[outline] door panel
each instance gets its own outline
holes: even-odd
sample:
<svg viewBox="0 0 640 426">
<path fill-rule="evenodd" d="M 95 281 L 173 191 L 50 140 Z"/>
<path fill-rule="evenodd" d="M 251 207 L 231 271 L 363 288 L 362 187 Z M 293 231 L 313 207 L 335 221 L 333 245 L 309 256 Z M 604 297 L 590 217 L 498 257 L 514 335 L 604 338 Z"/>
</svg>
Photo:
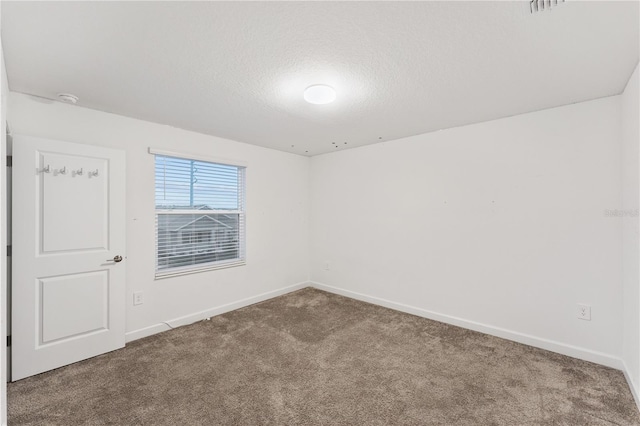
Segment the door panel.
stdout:
<svg viewBox="0 0 640 426">
<path fill-rule="evenodd" d="M 42 197 L 42 208 L 38 209 L 42 231 L 42 254 L 69 250 L 98 249 L 108 250 L 108 228 L 109 220 L 107 207 L 108 201 L 108 176 L 107 161 L 88 157 L 42 153 L 41 167 L 49 167 L 50 173 L 42 173 L 42 187 L 36 190 Z M 69 232 L 77 228 L 77 223 L 82 223 L 82 232 Z M 97 170 L 103 170 L 96 177 L 92 174 Z"/>
<path fill-rule="evenodd" d="M 39 293 L 37 299 L 39 307 L 37 311 L 40 321 L 35 322 L 40 326 L 39 340 L 40 346 L 54 343 L 59 344 L 68 339 L 77 337 L 85 334 L 108 331 L 108 280 L 108 271 L 96 271 L 87 273 L 39 279 Z"/>
<path fill-rule="evenodd" d="M 123 347 L 125 340 L 125 264 L 109 260 L 125 254 L 125 157 L 122 151 L 87 145 L 16 135 L 13 139 L 13 209 L 12 354 L 12 380 L 16 380 Z"/>
</svg>

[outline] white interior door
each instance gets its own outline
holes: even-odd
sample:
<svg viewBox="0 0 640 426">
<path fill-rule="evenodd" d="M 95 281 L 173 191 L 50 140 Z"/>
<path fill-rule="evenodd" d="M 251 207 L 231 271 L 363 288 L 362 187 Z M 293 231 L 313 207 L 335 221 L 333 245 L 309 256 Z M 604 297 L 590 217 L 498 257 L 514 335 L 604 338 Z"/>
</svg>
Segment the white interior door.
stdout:
<svg viewBox="0 0 640 426">
<path fill-rule="evenodd" d="M 123 347 L 125 342 L 125 266 L 123 261 L 125 245 L 125 155 L 123 151 L 25 136 L 15 135 L 13 139 L 13 230 L 12 317 L 12 380 L 16 380 Z"/>
</svg>

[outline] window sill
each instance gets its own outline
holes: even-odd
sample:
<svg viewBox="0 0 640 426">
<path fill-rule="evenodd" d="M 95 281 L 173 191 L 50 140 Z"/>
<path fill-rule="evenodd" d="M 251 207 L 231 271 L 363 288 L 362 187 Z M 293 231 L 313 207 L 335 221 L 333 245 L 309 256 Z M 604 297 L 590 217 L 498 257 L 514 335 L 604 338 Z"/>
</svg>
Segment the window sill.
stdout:
<svg viewBox="0 0 640 426">
<path fill-rule="evenodd" d="M 236 267 L 246 265 L 246 260 L 235 260 L 235 261 L 213 264 L 215 265 L 205 265 L 198 267 L 175 268 L 168 270 L 157 272 L 155 274 L 155 280 L 157 280 L 198 273 L 221 269 Z"/>
</svg>

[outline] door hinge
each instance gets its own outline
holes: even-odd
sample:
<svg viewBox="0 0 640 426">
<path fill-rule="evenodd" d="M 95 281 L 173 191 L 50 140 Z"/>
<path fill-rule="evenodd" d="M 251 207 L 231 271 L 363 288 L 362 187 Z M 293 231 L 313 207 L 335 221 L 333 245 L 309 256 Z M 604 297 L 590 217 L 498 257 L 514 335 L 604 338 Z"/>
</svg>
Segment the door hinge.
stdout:
<svg viewBox="0 0 640 426">
<path fill-rule="evenodd" d="M 6 166 L 8 167 L 12 167 L 12 156 L 8 155 L 6 157 Z"/>
<path fill-rule="evenodd" d="M 12 342 L 11 335 L 8 335 L 7 338 L 7 347 L 10 347 Z"/>
<path fill-rule="evenodd" d="M 6 251 L 7 251 L 7 255 L 8 257 L 12 256 L 12 246 L 10 245 L 8 245 Z"/>
</svg>

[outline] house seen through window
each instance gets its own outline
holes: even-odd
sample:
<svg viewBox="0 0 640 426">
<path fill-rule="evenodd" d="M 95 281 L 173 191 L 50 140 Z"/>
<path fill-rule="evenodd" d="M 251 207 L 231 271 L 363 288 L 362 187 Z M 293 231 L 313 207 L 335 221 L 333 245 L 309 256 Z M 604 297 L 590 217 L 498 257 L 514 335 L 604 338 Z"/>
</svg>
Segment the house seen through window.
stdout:
<svg viewBox="0 0 640 426">
<path fill-rule="evenodd" d="M 245 192 L 244 167 L 161 155 L 155 155 L 156 257 L 156 276 L 161 277 L 196 271 L 243 264 L 245 259 L 244 250 L 245 241 L 244 224 L 244 196 Z"/>
</svg>

